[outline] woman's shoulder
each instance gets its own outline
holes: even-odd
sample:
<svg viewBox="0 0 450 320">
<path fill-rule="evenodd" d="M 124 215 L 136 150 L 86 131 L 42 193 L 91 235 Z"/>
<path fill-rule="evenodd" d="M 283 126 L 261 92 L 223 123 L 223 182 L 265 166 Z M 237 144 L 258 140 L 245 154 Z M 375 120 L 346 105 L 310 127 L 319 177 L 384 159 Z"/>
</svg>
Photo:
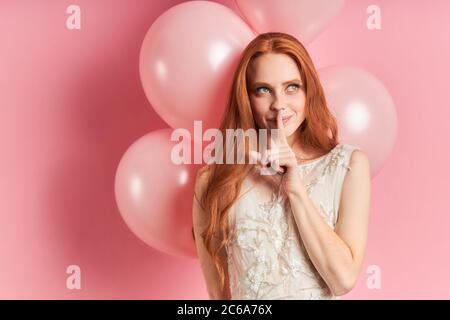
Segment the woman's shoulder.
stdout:
<svg viewBox="0 0 450 320">
<path fill-rule="evenodd" d="M 363 161 L 368 159 L 368 157 L 366 153 L 359 147 L 353 144 L 345 143 L 340 143 L 341 149 L 345 151 L 350 154 L 351 159 L 353 159 L 356 161 Z"/>
<path fill-rule="evenodd" d="M 195 183 L 195 192 L 197 195 L 201 195 L 208 181 L 210 172 L 210 167 L 209 165 L 205 165 L 199 169 L 198 170 L 196 174 Z"/>
<path fill-rule="evenodd" d="M 357 146 L 353 144 L 345 143 L 341 143 L 339 144 L 348 164 L 351 168 L 356 167 L 354 166 L 361 167 L 365 167 L 366 171 L 369 167 L 369 160 L 368 156 L 364 150 Z"/>
<path fill-rule="evenodd" d="M 207 177 L 210 170 L 210 165 L 205 165 L 198 169 L 196 176 L 197 179 L 205 179 Z"/>
</svg>

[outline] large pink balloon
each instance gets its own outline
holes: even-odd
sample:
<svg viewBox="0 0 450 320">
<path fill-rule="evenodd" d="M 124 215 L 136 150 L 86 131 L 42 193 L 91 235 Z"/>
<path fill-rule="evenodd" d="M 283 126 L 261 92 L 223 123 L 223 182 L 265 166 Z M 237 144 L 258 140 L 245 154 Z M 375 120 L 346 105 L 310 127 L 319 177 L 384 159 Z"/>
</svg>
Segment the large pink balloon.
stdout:
<svg viewBox="0 0 450 320">
<path fill-rule="evenodd" d="M 206 1 L 191 1 L 174 6 L 163 13 L 152 25 L 145 36 L 140 53 L 140 76 L 145 93 L 152 106 L 161 117 L 173 128 L 186 128 L 192 132 L 193 120 L 203 120 L 203 128 L 218 128 L 222 114 L 224 110 L 231 85 L 233 73 L 237 66 L 241 52 L 255 36 L 249 27 L 230 9 L 217 3 Z"/>
<path fill-rule="evenodd" d="M 344 2 L 343 0 L 235 0 L 238 7 L 249 24 L 255 32 L 260 33 L 275 31 L 291 34 L 297 38 L 304 44 L 311 42 L 320 32 L 324 30 L 338 13 L 342 7 Z"/>
<path fill-rule="evenodd" d="M 166 253 L 179 256 L 196 257 L 196 250 L 192 235 L 192 203 L 195 178 L 195 165 L 176 165 L 171 160 L 171 149 L 177 142 L 170 141 L 171 129 L 163 129 L 146 134 L 131 145 L 122 158 L 117 169 L 115 180 L 115 197 L 120 212 L 128 227 L 142 240 L 147 244 Z"/>
<path fill-rule="evenodd" d="M 358 146 L 368 155 L 371 166 L 371 176 L 374 177 L 380 170 L 394 147 L 397 134 L 397 115 L 393 100 L 382 82 L 365 70 L 354 67 L 338 66 L 331 66 L 318 70 L 319 76 L 324 89 L 327 101 L 337 118 L 340 131 L 340 137 L 342 142 Z"/>
</svg>

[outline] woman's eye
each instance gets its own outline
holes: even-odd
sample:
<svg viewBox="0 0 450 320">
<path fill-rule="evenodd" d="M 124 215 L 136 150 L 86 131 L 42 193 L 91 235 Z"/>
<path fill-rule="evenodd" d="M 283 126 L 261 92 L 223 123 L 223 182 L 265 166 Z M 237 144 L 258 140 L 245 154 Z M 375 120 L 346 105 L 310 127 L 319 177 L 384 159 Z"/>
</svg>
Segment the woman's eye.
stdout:
<svg viewBox="0 0 450 320">
<path fill-rule="evenodd" d="M 257 93 L 261 92 L 260 91 L 260 89 L 269 89 L 265 87 L 258 87 L 256 90 Z"/>
<path fill-rule="evenodd" d="M 264 93 L 270 91 L 267 87 L 259 87 L 256 89 L 256 93 Z M 288 87 L 288 88 L 293 87 L 294 87 L 296 91 L 298 89 L 301 87 L 297 84 L 290 84 Z M 260 91 L 260 89 L 265 89 L 269 91 Z"/>
</svg>

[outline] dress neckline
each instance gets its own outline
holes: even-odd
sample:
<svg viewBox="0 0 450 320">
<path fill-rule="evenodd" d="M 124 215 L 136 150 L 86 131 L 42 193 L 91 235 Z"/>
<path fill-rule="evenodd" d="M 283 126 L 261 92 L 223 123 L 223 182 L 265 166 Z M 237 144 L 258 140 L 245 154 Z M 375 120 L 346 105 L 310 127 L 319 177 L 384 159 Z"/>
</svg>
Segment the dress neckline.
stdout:
<svg viewBox="0 0 450 320">
<path fill-rule="evenodd" d="M 301 164 L 297 164 L 297 167 L 305 167 L 315 163 L 319 162 L 327 157 L 338 148 L 341 144 L 339 142 L 335 147 L 331 149 L 328 153 L 313 160 L 309 162 Z"/>
</svg>

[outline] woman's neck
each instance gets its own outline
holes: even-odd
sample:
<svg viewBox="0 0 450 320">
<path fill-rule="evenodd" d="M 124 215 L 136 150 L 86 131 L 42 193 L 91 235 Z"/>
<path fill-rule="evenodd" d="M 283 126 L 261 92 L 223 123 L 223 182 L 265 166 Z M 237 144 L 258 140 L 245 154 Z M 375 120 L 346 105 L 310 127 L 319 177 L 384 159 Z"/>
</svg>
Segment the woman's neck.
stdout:
<svg viewBox="0 0 450 320">
<path fill-rule="evenodd" d="M 321 156 L 323 155 L 321 154 L 309 147 L 302 144 L 300 140 L 301 139 L 293 139 L 292 143 L 290 143 L 291 148 L 294 152 L 298 159 L 298 161 L 301 160 L 305 161 L 312 160 Z M 288 142 L 289 144 L 289 139 Z"/>
</svg>

